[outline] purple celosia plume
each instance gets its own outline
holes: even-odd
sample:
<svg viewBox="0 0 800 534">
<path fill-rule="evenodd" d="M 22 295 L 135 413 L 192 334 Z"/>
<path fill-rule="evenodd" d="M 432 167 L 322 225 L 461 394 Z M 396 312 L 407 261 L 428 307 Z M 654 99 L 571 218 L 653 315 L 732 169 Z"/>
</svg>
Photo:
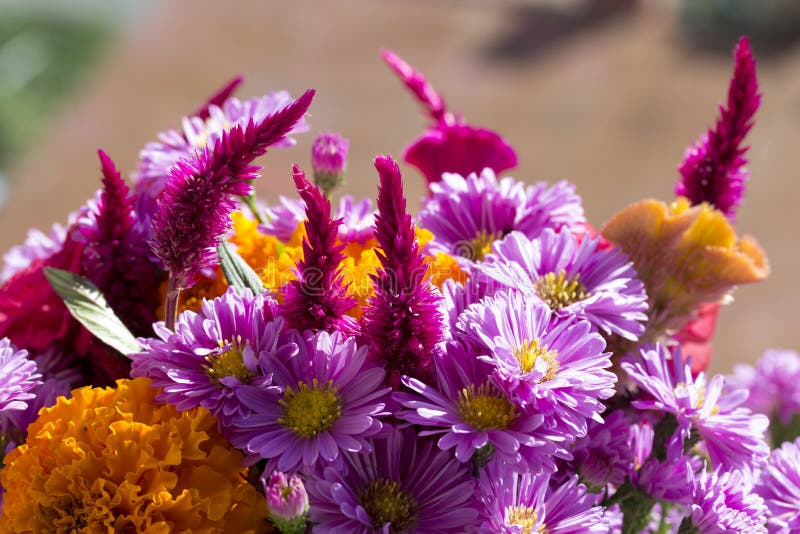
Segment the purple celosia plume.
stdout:
<svg viewBox="0 0 800 534">
<path fill-rule="evenodd" d="M 706 201 L 733 219 L 743 196 L 748 172 L 745 168 L 747 148 L 740 145 L 753 124 L 752 119 L 760 104 L 761 96 L 758 92 L 758 84 L 756 76 L 756 65 L 747 37 L 742 37 L 734 51 L 735 67 L 728 94 L 727 107 L 720 106 L 720 116 L 716 124 L 693 145 L 687 148 L 684 161 L 679 168 L 682 177 L 675 187 L 675 194 L 688 198 L 693 205 Z"/>
<path fill-rule="evenodd" d="M 195 111 L 194 115 L 200 119 L 205 121 L 209 118 L 211 113 L 210 111 L 212 106 L 222 107 L 227 100 L 232 97 L 237 88 L 243 83 L 244 77 L 240 75 L 233 78 L 212 95 Z"/>
<path fill-rule="evenodd" d="M 375 293 L 364 312 L 362 331 L 372 350 L 372 357 L 386 366 L 388 383 L 396 390 L 403 374 L 425 380 L 433 375 L 432 356 L 434 347 L 442 338 L 442 317 L 438 307 L 440 298 L 434 290 L 427 273 L 427 266 L 416 239 L 414 225 L 407 210 L 399 168 L 390 156 L 379 156 L 374 162 L 381 179 L 377 204 L 379 212 L 375 220 L 375 236 L 381 248 L 376 252 L 383 268 L 373 278 Z"/>
<path fill-rule="evenodd" d="M 229 131 L 224 132 L 213 148 L 205 148 L 194 158 L 180 160 L 170 171 L 171 176 L 156 204 L 153 220 L 153 237 L 149 244 L 170 273 L 174 288 L 189 288 L 198 278 L 202 270 L 215 265 L 217 260 L 216 249 L 220 236 L 231 228 L 230 213 L 237 207 L 233 195 L 244 196 L 250 194 L 252 186 L 248 181 L 257 177 L 258 166 L 251 164 L 255 158 L 265 153 L 269 146 L 281 140 L 305 114 L 314 96 L 314 90 L 309 90 L 288 106 L 257 123 L 252 121 L 245 126 L 236 126 Z"/>
<path fill-rule="evenodd" d="M 427 81 L 423 74 L 417 71 L 396 54 L 388 50 L 383 50 L 382 57 L 423 105 L 435 124 L 427 130 L 405 150 L 404 159 L 422 172 L 429 184 L 439 180 L 444 172 L 455 172 L 465 176 L 473 172 L 479 172 L 488 167 L 498 173 L 517 166 L 517 157 L 513 148 L 496 132 L 483 128 L 477 128 L 470 125 L 459 116 L 448 111 L 444 100 Z"/>
<path fill-rule="evenodd" d="M 194 157 L 200 150 L 213 149 L 224 134 L 237 127 L 244 129 L 251 123 L 260 124 L 268 117 L 277 113 L 292 103 L 293 100 L 287 91 L 280 91 L 242 101 L 225 93 L 233 88 L 230 84 L 216 95 L 212 96 L 202 113 L 194 116 L 184 117 L 180 129 L 171 129 L 159 134 L 157 141 L 147 143 L 140 153 L 140 159 L 137 171 L 134 175 L 135 192 L 140 195 L 139 210 L 144 218 L 149 218 L 154 207 L 154 203 L 169 180 L 171 170 L 180 160 Z M 302 117 L 272 146 L 277 147 L 294 145 L 295 141 L 290 135 L 308 130 L 308 125 Z"/>
<path fill-rule="evenodd" d="M 104 294 L 113 310 L 135 334 L 146 335 L 152 332 L 151 325 L 155 318 L 154 312 L 159 300 L 157 286 L 151 282 L 160 278 L 160 270 L 151 260 L 145 232 L 136 219 L 134 208 L 135 198 L 129 194 L 129 190 L 110 157 L 103 150 L 98 150 L 103 178 L 103 189 L 95 203 L 90 203 L 78 218 L 75 235 L 77 239 L 85 244 L 83 251 L 83 263 L 85 274 Z"/>
<path fill-rule="evenodd" d="M 303 258 L 298 261 L 296 268 L 297 278 L 285 286 L 283 304 L 281 310 L 287 325 L 300 331 L 311 330 L 340 331 L 348 335 L 355 335 L 358 331 L 358 321 L 344 314 L 358 303 L 356 298 L 347 295 L 347 289 L 341 275 L 340 264 L 344 256 L 342 252 L 344 245 L 336 240 L 341 219 L 332 219 L 330 202 L 318 186 L 311 184 L 296 164 L 293 168 L 294 183 L 306 207 L 306 237 L 303 241 Z"/>
</svg>

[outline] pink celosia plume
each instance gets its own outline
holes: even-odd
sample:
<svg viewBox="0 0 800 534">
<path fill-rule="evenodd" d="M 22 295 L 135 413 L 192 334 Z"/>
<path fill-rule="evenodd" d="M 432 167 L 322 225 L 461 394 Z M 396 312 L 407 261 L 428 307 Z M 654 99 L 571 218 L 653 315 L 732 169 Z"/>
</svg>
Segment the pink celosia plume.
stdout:
<svg viewBox="0 0 800 534">
<path fill-rule="evenodd" d="M 407 210 L 399 168 L 390 156 L 378 156 L 374 162 L 380 178 L 375 234 L 381 249 L 377 253 L 383 268 L 373 277 L 375 293 L 364 313 L 362 331 L 366 340 L 372 348 L 372 357 L 386 366 L 388 383 L 395 389 L 399 386 L 401 376 L 406 375 L 421 379 L 430 378 L 432 371 L 434 346 L 442 339 L 442 317 L 438 307 L 440 297 L 434 291 L 427 273 L 427 266 L 416 239 L 414 225 Z"/>
<path fill-rule="evenodd" d="M 756 64 L 747 37 L 742 37 L 734 51 L 735 65 L 733 76 L 730 83 L 726 107 L 720 104 L 720 115 L 715 125 L 694 144 L 687 148 L 684 161 L 679 168 L 682 177 L 675 186 L 675 194 L 688 198 L 692 204 L 708 202 L 732 220 L 745 192 L 745 183 L 749 174 L 745 166 L 747 162 L 745 155 L 748 147 L 742 145 L 745 136 L 753 125 L 753 117 L 761 102 L 756 75 Z"/>
<path fill-rule="evenodd" d="M 350 336 L 358 332 L 358 323 L 344 314 L 357 304 L 357 299 L 348 295 L 340 270 L 340 263 L 344 259 L 343 244 L 337 240 L 338 230 L 343 219 L 332 220 L 330 202 L 318 186 L 311 184 L 301 169 L 295 164 L 293 170 L 294 183 L 300 196 L 306 205 L 306 237 L 303 242 L 303 258 L 298 261 L 296 268 L 297 279 L 292 281 L 285 287 L 282 314 L 288 326 L 301 331 L 310 330 L 341 331 Z"/>
</svg>

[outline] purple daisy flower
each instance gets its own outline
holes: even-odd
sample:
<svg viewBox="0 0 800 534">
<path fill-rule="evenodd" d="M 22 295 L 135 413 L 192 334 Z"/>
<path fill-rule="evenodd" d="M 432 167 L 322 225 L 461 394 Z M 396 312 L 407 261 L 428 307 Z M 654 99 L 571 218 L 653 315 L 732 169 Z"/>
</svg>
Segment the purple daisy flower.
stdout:
<svg viewBox="0 0 800 534">
<path fill-rule="evenodd" d="M 800 531 L 800 437 L 794 442 L 784 442 L 781 447 L 773 451 L 767 464 L 762 471 L 754 491 L 764 499 L 768 512 L 768 522 L 769 532 L 787 534 Z"/>
<path fill-rule="evenodd" d="M 595 496 L 588 493 L 586 487 L 577 483 L 577 476 L 573 475 L 554 489 L 550 487 L 550 474 L 536 476 L 529 473 L 518 473 L 513 467 L 493 460 L 482 473 L 479 480 L 479 498 L 483 506 L 480 532 L 488 534 L 523 534 L 535 532 L 572 533 L 609 533 L 610 527 L 602 507 L 595 505 Z"/>
<path fill-rule="evenodd" d="M 751 477 L 743 472 L 734 470 L 726 472 L 715 471 L 711 472 L 701 471 L 693 482 L 693 501 L 690 514 L 681 525 L 680 532 L 721 533 L 732 532 L 754 534 L 768 532 L 764 524 L 766 511 L 764 500 L 754 492 Z"/>
<path fill-rule="evenodd" d="M 443 334 L 445 339 L 453 339 L 454 334 L 456 336 L 458 320 L 460 316 L 469 306 L 482 300 L 485 295 L 486 290 L 476 279 L 471 277 L 463 284 L 451 279 L 446 280 L 441 287 L 442 299 L 440 304 L 441 313 L 445 320 L 443 324 L 444 328 Z"/>
<path fill-rule="evenodd" d="M 653 458 L 647 460 L 641 468 L 631 474 L 631 481 L 636 488 L 654 499 L 663 500 L 674 504 L 689 505 L 692 500 L 692 484 L 695 468 L 691 458 L 682 454 L 669 455 L 663 462 Z"/>
<path fill-rule="evenodd" d="M 368 347 L 358 347 L 354 338 L 348 338 L 339 332 L 329 333 L 322 331 L 315 334 L 288 331 L 286 343 L 297 345 L 297 353 L 288 358 L 278 355 L 269 359 L 268 365 L 272 372 L 272 389 L 253 387 L 243 388 L 239 397 L 253 413 L 235 420 L 230 437 L 232 443 L 255 457 L 270 458 L 268 469 L 276 468 L 283 471 L 292 471 L 301 467 L 312 468 L 320 460 L 341 466 L 341 451 L 361 452 L 371 450 L 367 438 L 380 432 L 382 425 L 378 418 L 386 415 L 384 399 L 389 389 L 382 386 L 386 371 L 367 362 Z"/>
<path fill-rule="evenodd" d="M 0 276 L 0 284 L 4 283 L 16 273 L 25 269 L 35 260 L 47 258 L 61 249 L 67 236 L 67 227 L 72 226 L 78 214 L 73 213 L 66 227 L 58 223 L 53 224 L 50 232 L 46 234 L 38 229 L 30 229 L 23 244 L 11 247 L 3 256 L 3 267 Z"/>
<path fill-rule="evenodd" d="M 459 318 L 458 327 L 475 346 L 481 359 L 491 365 L 498 383 L 525 410 L 543 414 L 547 424 L 573 439 L 587 434 L 587 419 L 601 420 L 599 414 L 606 410 L 601 400 L 611 397 L 615 391 L 616 375 L 606 369 L 611 368 L 610 353 L 605 353 L 605 340 L 598 334 L 592 332 L 592 326 L 586 321 L 571 317 L 560 318 L 543 302 L 528 298 L 520 292 L 511 290 L 497 293 L 468 308 Z"/>
<path fill-rule="evenodd" d="M 477 267 L 478 274 L 484 282 L 498 289 L 515 288 L 544 302 L 561 316 L 574 315 L 587 320 L 599 329 L 609 334 L 613 333 L 634 341 L 643 333 L 648 305 L 644 286 L 626 255 L 617 249 L 598 250 L 599 239 L 578 238 L 566 228 L 557 233 L 548 228 L 532 241 L 520 232 L 513 232 L 493 246 L 493 253 L 487 257 L 487 261 Z"/>
<path fill-rule="evenodd" d="M 174 129 L 158 134 L 158 141 L 147 143 L 141 152 L 138 170 L 134 178 L 136 192 L 155 199 L 163 188 L 169 176 L 169 171 L 179 160 L 192 157 L 207 148 L 213 148 L 224 133 L 238 126 L 244 129 L 251 122 L 258 124 L 264 119 L 289 105 L 293 100 L 286 90 L 273 93 L 243 101 L 233 97 L 227 99 L 220 105 L 212 104 L 207 107 L 207 119 L 196 116 L 184 117 L 180 131 Z M 288 135 L 306 132 L 310 127 L 302 117 L 289 131 Z M 277 147 L 293 146 L 296 142 L 293 138 L 288 136 L 272 146 Z"/>
<path fill-rule="evenodd" d="M 703 373 L 693 378 L 689 363 L 683 362 L 679 352 L 674 359 L 666 347 L 658 344 L 640 350 L 639 355 L 627 358 L 621 365 L 632 381 L 651 397 L 633 401 L 633 407 L 644 410 L 651 410 L 674 415 L 677 421 L 678 429 L 684 439 L 694 430 L 704 442 L 705 448 L 713 465 L 731 469 L 749 465 L 759 465 L 768 457 L 769 451 L 764 435 L 769 423 L 768 419 L 762 414 L 753 414 L 741 405 L 747 397 L 747 390 L 725 387 L 725 378 L 718 374 L 708 382 Z"/>
<path fill-rule="evenodd" d="M 474 499 L 475 483 L 465 465 L 452 461 L 451 455 L 437 449 L 431 440 L 417 437 L 411 429 L 402 430 L 390 429 L 386 435 L 373 441 L 372 452 L 365 454 L 343 453 L 347 469 L 328 466 L 320 467 L 307 483 L 311 506 L 310 520 L 316 524 L 313 528 L 313 533 L 367 534 L 377 532 L 388 533 L 413 532 L 422 534 L 461 533 L 476 521 L 478 515 Z"/>
<path fill-rule="evenodd" d="M 41 384 L 40 378 L 42 377 L 35 362 L 28 359 L 28 352 L 24 350 L 15 351 L 8 338 L 1 338 L 0 343 L 0 412 L 22 410 L 26 409 L 29 401 L 35 398 L 34 388 Z"/>
<path fill-rule="evenodd" d="M 493 243 L 515 230 L 520 231 L 529 238 L 535 238 L 546 228 L 556 229 L 577 227 L 585 223 L 581 199 L 575 192 L 574 186 L 565 181 L 549 186 L 543 182 L 530 187 L 508 176 L 498 181 L 492 170 L 487 168 L 479 174 L 470 174 L 465 178 L 458 174 L 444 173 L 441 180 L 430 184 L 431 195 L 419 214 L 420 225 L 434 233 L 435 238 L 431 244 L 446 253 L 473 261 L 482 261 L 489 252 Z"/>
<path fill-rule="evenodd" d="M 769 417 L 776 416 L 782 424 L 788 425 L 794 415 L 800 413 L 800 356 L 796 351 L 771 349 L 764 352 L 754 367 L 750 365 L 734 365 L 734 374 L 728 377 L 728 381 L 750 392 L 749 396 L 743 404 L 755 412 L 763 414 Z"/>
<path fill-rule="evenodd" d="M 140 339 L 145 350 L 132 356 L 132 377 L 146 376 L 153 380 L 153 386 L 164 389 L 157 397 L 160 401 L 172 404 L 182 411 L 201 405 L 216 415 L 222 429 L 228 428 L 234 416 L 248 414 L 249 410 L 237 397 L 238 390 L 245 384 L 265 388 L 271 384 L 271 375 L 265 362 L 268 355 L 276 354 L 283 358 L 290 357 L 294 347 L 278 340 L 284 324 L 282 318 L 274 318 L 277 302 L 264 294 L 254 296 L 247 288 L 240 293 L 230 287 L 225 294 L 212 300 L 204 300 L 200 312 L 187 311 L 179 316 L 173 332 L 160 323 L 155 324 L 155 333 L 161 339 Z"/>
<path fill-rule="evenodd" d="M 589 421 L 587 434 L 575 442 L 571 449 L 573 459 L 566 464 L 564 471 L 578 474 L 581 482 L 587 486 L 590 491 L 597 492 L 601 491 L 609 485 L 619 486 L 623 483 L 634 467 L 634 460 L 629 437 L 631 424 L 623 410 L 617 410 L 605 415 L 605 421 L 601 423 L 594 421 Z"/>
<path fill-rule="evenodd" d="M 358 200 L 350 195 L 345 195 L 340 198 L 338 206 L 332 215 L 332 219 L 342 219 L 337 235 L 343 243 L 358 242 L 364 242 L 374 236 L 373 231 L 375 212 L 371 200 L 367 198 Z M 268 222 L 259 226 L 260 231 L 266 234 L 274 236 L 284 242 L 289 241 L 300 223 L 305 222 L 305 205 L 301 199 L 292 199 L 281 196 L 279 205 L 265 208 L 264 212 Z"/>
<path fill-rule="evenodd" d="M 401 382 L 416 394 L 397 392 L 392 397 L 406 408 L 395 415 L 412 424 L 434 429 L 422 431 L 421 435 L 440 435 L 438 446 L 444 450 L 455 448 L 455 457 L 462 462 L 470 461 L 477 450 L 489 450 L 497 458 L 518 466 L 519 471 L 555 471 L 554 454 L 563 449 L 564 435 L 544 429 L 542 414 L 526 412 L 508 396 L 492 377 L 493 366 L 478 359 L 476 355 L 459 342 L 449 342 L 444 350 L 435 354 L 434 363 L 437 387 L 431 386 L 406 375 Z"/>
</svg>

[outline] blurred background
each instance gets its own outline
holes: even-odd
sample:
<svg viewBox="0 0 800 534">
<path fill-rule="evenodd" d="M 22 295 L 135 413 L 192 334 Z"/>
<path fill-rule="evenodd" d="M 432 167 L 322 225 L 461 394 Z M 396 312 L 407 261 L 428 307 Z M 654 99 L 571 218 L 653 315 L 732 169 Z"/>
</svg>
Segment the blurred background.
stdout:
<svg viewBox="0 0 800 534">
<path fill-rule="evenodd" d="M 124 170 L 134 169 L 139 149 L 158 132 L 174 126 L 235 74 L 247 77 L 238 95 L 245 98 L 284 88 L 296 95 L 309 86 L 319 90 L 310 119 L 312 132 L 298 136 L 298 146 L 269 153 L 258 187 L 260 196 L 269 200 L 291 193 L 290 162 L 308 166 L 310 146 L 317 130 L 335 130 L 351 139 L 348 182 L 341 192 L 374 197 L 376 177 L 370 161 L 375 154 L 388 152 L 399 158 L 403 148 L 428 125 L 414 102 L 377 56 L 381 47 L 391 48 L 423 72 L 470 123 L 499 130 L 519 152 L 520 166 L 509 174 L 531 183 L 568 179 L 578 186 L 590 221 L 599 226 L 622 207 L 645 196 L 670 200 L 684 148 L 717 119 L 717 104 L 725 99 L 732 66 L 731 51 L 740 34 L 751 35 L 764 100 L 749 138 L 751 179 L 737 222 L 739 232 L 756 235 L 771 259 L 773 274 L 767 282 L 738 290 L 734 303 L 721 311 L 711 370 L 727 372 L 736 361 L 754 361 L 766 347 L 800 348 L 797 308 L 800 304 L 800 249 L 795 238 L 800 162 L 800 4 L 794 0 L 759 2 L 752 0 L 338 0 L 324 3 L 312 0 L 215 2 L 204 0 L 32 1 L 0 0 L 0 251 L 22 241 L 29 227 L 48 228 L 84 203 L 100 184 L 96 148 L 103 147 Z M 414 208 L 423 194 L 422 177 L 405 166 L 407 193 Z"/>
</svg>

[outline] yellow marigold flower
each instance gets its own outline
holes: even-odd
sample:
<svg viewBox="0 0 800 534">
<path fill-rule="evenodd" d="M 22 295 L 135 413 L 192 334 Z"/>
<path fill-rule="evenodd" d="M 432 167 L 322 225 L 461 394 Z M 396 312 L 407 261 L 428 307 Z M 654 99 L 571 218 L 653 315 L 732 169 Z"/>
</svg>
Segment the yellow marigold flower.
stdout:
<svg viewBox="0 0 800 534">
<path fill-rule="evenodd" d="M 37 421 L 29 426 L 27 442 L 5 456 L 5 466 L 0 473 L 0 481 L 6 490 L 0 518 L 0 533 L 23 532 L 139 532 L 158 533 L 181 532 L 268 532 L 266 501 L 245 479 L 242 453 L 234 448 L 219 434 L 215 417 L 201 407 L 179 413 L 173 406 L 154 404 L 155 390 L 148 379 L 139 378 L 134 380 L 118 380 L 116 388 L 82 388 L 74 390 L 70 399 L 61 396 L 53 407 L 43 409 Z"/>
<path fill-rule="evenodd" d="M 612 218 L 602 230 L 602 235 L 630 256 L 638 274 L 646 286 L 650 304 L 650 317 L 649 334 L 654 327 L 662 331 L 679 328 L 694 312 L 700 303 L 721 301 L 735 286 L 764 280 L 770 271 L 765 254 L 754 240 L 746 236 L 739 239 L 724 214 L 705 203 L 692 207 L 685 198 L 680 198 L 670 205 L 654 200 L 643 200 L 624 209 Z"/>
</svg>

